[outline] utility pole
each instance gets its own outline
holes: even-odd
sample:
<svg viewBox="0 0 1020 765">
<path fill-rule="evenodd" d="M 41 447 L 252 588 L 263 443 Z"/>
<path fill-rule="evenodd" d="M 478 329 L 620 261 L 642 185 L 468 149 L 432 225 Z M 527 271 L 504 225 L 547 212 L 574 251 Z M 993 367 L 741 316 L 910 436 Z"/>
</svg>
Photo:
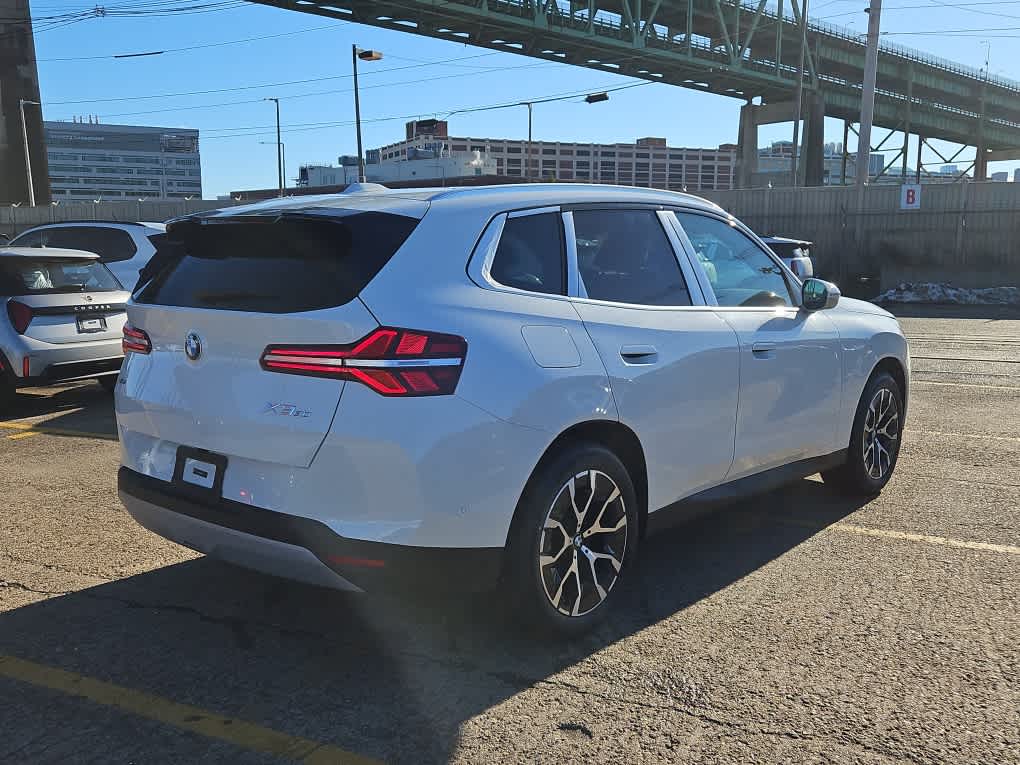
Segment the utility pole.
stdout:
<svg viewBox="0 0 1020 765">
<path fill-rule="evenodd" d="M 862 188 L 868 181 L 870 174 L 871 131 L 873 122 L 880 28 L 881 0 L 870 0 L 869 17 L 862 97 L 861 116 L 856 165 L 855 183 Z"/>
<path fill-rule="evenodd" d="M 803 85 L 806 49 L 807 48 L 808 0 L 803 0 L 801 12 L 801 35 L 795 104 L 795 114 L 793 130 L 791 165 L 791 186 L 795 188 L 798 184 L 798 162 L 799 136 L 803 102 Z"/>
<path fill-rule="evenodd" d="M 40 105 L 39 102 L 24 99 L 20 99 L 19 104 L 21 127 L 22 131 L 24 155 L 29 205 L 35 207 L 35 197 L 28 138 L 24 106 L 27 104 Z"/>
<path fill-rule="evenodd" d="M 285 193 L 283 163 L 281 151 L 281 134 L 280 115 L 279 98 L 268 97 L 263 100 L 274 102 L 276 111 L 276 128 L 277 138 L 276 142 L 277 150 L 278 180 L 278 196 L 283 197 Z"/>
</svg>

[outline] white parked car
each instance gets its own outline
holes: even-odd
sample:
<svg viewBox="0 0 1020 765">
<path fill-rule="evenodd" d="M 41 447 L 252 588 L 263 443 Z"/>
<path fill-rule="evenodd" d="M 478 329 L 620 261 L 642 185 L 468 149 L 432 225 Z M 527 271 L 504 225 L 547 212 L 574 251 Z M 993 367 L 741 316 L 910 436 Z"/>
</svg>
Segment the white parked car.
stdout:
<svg viewBox="0 0 1020 765">
<path fill-rule="evenodd" d="M 106 221 L 81 221 L 47 224 L 31 228 L 18 235 L 10 244 L 20 247 L 40 247 L 73 249 L 95 253 L 114 274 L 124 288 L 129 292 L 133 290 L 139 278 L 140 271 L 153 256 L 160 241 L 165 238 L 165 225 L 161 223 L 130 223 Z"/>
<path fill-rule="evenodd" d="M 0 245 L 0 404 L 1 411 L 19 388 L 93 378 L 112 391 L 123 357 L 121 346 L 122 330 L 126 319 L 125 306 L 129 296 L 95 254 L 71 250 L 23 248 Z"/>
<path fill-rule="evenodd" d="M 896 319 L 873 304 L 841 298 L 836 287 L 816 279 L 801 284 L 751 232 L 708 201 L 668 192 L 599 186 L 542 184 L 485 188 L 380 191 L 280 200 L 196 215 L 171 223 L 167 234 L 180 255 L 131 298 L 116 405 L 122 451 L 120 495 L 131 516 L 160 535 L 230 562 L 337 589 L 411 585 L 446 589 L 502 586 L 518 608 L 541 624 L 568 632 L 585 630 L 608 609 L 648 533 L 710 505 L 821 471 L 826 481 L 853 493 L 881 491 L 896 465 L 908 389 L 908 348 Z"/>
</svg>

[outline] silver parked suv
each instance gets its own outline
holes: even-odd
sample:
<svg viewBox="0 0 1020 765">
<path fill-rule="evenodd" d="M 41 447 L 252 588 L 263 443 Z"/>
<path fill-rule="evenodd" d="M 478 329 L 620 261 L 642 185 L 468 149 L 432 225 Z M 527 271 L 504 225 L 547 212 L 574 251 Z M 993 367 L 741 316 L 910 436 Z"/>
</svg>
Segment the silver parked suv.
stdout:
<svg viewBox="0 0 1020 765">
<path fill-rule="evenodd" d="M 95 254 L 71 250 L 0 246 L 0 408 L 8 402 L 17 388 L 71 380 L 96 378 L 111 391 L 123 359 L 121 344 L 126 302 L 130 296 Z"/>
<path fill-rule="evenodd" d="M 907 345 L 895 317 L 873 304 L 842 298 L 834 286 L 814 278 L 802 282 L 751 232 L 717 206 L 693 197 L 656 190 L 582 185 L 537 184 L 472 189 L 368 190 L 323 197 L 300 197 L 190 216 L 168 225 L 168 258 L 130 298 L 116 405 L 122 455 L 119 489 L 129 514 L 156 533 L 228 561 L 329 587 L 372 589 L 394 585 L 485 588 L 502 582 L 516 612 L 566 633 L 584 630 L 605 612 L 638 555 L 645 534 L 726 499 L 762 490 L 820 471 L 827 482 L 851 493 L 878 493 L 895 470 L 908 391 Z"/>
</svg>

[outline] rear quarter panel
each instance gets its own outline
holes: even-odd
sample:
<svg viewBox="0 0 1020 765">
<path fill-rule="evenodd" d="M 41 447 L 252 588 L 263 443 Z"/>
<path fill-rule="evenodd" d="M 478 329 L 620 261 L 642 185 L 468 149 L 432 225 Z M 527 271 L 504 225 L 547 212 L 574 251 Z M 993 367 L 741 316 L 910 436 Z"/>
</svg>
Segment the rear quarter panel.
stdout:
<svg viewBox="0 0 1020 765">
<path fill-rule="evenodd" d="M 459 334 L 468 340 L 467 359 L 456 394 L 504 421 L 550 433 L 549 440 L 576 423 L 597 419 L 618 419 L 605 368 L 573 305 L 565 298 L 483 288 L 472 282 L 466 270 L 477 241 L 494 211 L 466 208 L 438 209 L 435 204 L 402 248 L 360 296 L 381 324 Z M 553 327 L 565 329 L 577 351 L 571 366 L 541 366 L 536 358 L 539 348 L 530 349 L 525 338 L 546 335 L 547 331 L 529 332 L 530 327 Z"/>
</svg>

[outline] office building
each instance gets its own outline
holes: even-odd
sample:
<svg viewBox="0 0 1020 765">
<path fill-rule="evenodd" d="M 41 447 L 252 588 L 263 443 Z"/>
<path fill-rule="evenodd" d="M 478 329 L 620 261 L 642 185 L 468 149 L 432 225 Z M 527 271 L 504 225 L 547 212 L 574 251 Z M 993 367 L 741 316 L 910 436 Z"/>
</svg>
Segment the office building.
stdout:
<svg viewBox="0 0 1020 765">
<path fill-rule="evenodd" d="M 47 122 L 44 128 L 53 200 L 122 200 L 202 198 L 199 130 L 172 128 L 116 125 L 87 122 Z"/>
<path fill-rule="evenodd" d="M 601 143 L 537 140 L 530 142 L 521 139 L 449 137 L 447 122 L 438 120 L 407 122 L 405 139 L 377 149 L 378 163 L 408 163 L 437 158 L 463 158 L 457 166 L 464 170 L 463 162 L 482 161 L 484 166 L 479 174 L 486 175 L 493 171 L 495 175 L 534 181 L 576 181 L 695 191 L 732 188 L 736 146 L 723 145 L 713 149 L 699 148 L 669 147 L 665 138 L 641 138 L 632 143 Z M 366 154 L 366 175 L 371 178 L 373 151 Z M 438 173 L 430 180 L 442 180 Z"/>
</svg>

